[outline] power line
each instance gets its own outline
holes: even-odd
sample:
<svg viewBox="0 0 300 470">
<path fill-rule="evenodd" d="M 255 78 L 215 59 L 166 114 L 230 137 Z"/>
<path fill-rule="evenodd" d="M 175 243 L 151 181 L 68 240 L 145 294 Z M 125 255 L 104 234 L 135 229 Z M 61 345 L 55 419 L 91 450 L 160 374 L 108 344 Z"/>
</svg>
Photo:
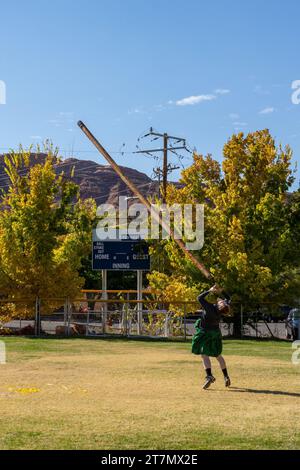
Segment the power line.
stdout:
<svg viewBox="0 0 300 470">
<path fill-rule="evenodd" d="M 187 146 L 186 139 L 174 136 L 169 135 L 166 133 L 163 134 L 156 131 L 151 127 L 149 132 L 143 135 L 142 139 L 152 137 L 151 142 L 163 139 L 163 148 L 145 149 L 140 149 L 138 145 L 137 146 L 138 150 L 133 153 L 138 154 L 143 154 L 146 156 L 150 156 L 155 159 L 159 159 L 156 155 L 152 155 L 158 153 L 163 153 L 163 162 L 162 167 L 157 167 L 153 169 L 154 174 L 158 179 L 160 184 L 162 178 L 161 196 L 162 202 L 166 202 L 166 198 L 168 179 L 168 175 L 174 171 L 181 168 L 179 167 L 168 163 L 168 152 L 171 152 L 176 155 L 181 162 L 183 157 L 176 152 L 182 150 L 191 153 Z M 141 137 L 137 140 L 140 141 Z"/>
<path fill-rule="evenodd" d="M 163 158 L 162 156 L 152 155 L 145 154 L 146 151 L 141 150 L 137 151 L 126 151 L 120 150 L 117 152 L 110 152 L 112 153 L 124 155 L 125 154 L 135 154 L 142 153 L 148 157 L 153 159 L 159 162 L 161 162 Z M 76 169 L 76 162 L 64 161 L 53 165 L 58 170 L 62 169 L 63 170 L 65 166 L 69 166 Z M 170 144 L 167 150 L 173 153 L 179 158 L 185 158 L 193 161 L 193 158 L 186 156 L 181 156 L 177 154 L 178 147 L 174 147 Z M 179 148 L 185 150 L 190 153 L 194 153 L 186 147 L 189 147 L 185 139 L 181 139 L 176 137 L 168 136 L 170 140 L 175 139 L 179 142 L 184 142 L 185 146 Z M 153 169 L 154 176 L 158 178 L 160 185 L 160 182 L 163 177 L 163 170 L 159 167 Z M 5 189 L 9 186 L 9 175 L 0 177 L 0 182 L 5 182 L 6 180 L 8 184 L 0 185 L 0 188 Z M 167 175 L 180 167 L 177 166 L 172 166 L 171 164 L 167 164 Z M 97 154 L 97 151 L 83 150 L 71 150 L 75 153 L 92 153 Z M 155 136 L 154 140 L 158 140 L 165 134 L 160 134 L 155 131 L 151 127 L 150 132 L 152 131 Z M 26 176 L 30 168 L 28 169 L 25 168 L 18 171 L 19 176 Z M 100 165 L 96 161 L 95 164 L 84 167 L 81 169 L 84 171 L 95 167 L 95 165 Z M 138 141 L 144 138 L 147 138 L 150 133 L 142 133 L 139 138 Z M 156 149 L 152 152 L 158 153 L 163 151 L 165 149 Z M 5 147 L 0 147 L 0 150 L 6 150 L 10 151 L 13 150 Z M 152 181 L 146 184 L 153 185 L 155 181 Z M 81 163 L 86 160 L 77 160 Z M 36 152 L 30 152 L 33 154 L 39 154 Z M 121 146 L 124 147 L 125 143 Z M 64 152 L 64 149 L 60 150 Z M 67 158 L 72 158 L 71 156 Z M 151 154 L 151 150 L 149 153 Z"/>
<path fill-rule="evenodd" d="M 84 153 L 98 155 L 97 151 L 91 150 L 84 150 L 74 149 L 72 146 L 72 152 L 74 152 L 74 154 L 80 153 Z M 119 149 L 117 152 L 116 150 L 111 152 L 113 154 L 132 154 L 136 152 L 133 150 L 129 150 L 127 151 Z M 72 158 L 73 154 L 71 152 L 70 154 L 70 149 L 61 148 L 60 147 L 59 152 L 66 153 L 70 155 L 68 158 Z M 3 151 L 10 152 L 14 150 L 12 148 L 4 147 L 0 147 L 0 150 Z M 32 151 L 31 153 L 38 153 L 33 151 Z M 16 150 L 15 153 L 19 153 Z M 122 146 L 123 147 L 124 143 Z M 39 152 L 42 153 L 44 152 Z"/>
</svg>

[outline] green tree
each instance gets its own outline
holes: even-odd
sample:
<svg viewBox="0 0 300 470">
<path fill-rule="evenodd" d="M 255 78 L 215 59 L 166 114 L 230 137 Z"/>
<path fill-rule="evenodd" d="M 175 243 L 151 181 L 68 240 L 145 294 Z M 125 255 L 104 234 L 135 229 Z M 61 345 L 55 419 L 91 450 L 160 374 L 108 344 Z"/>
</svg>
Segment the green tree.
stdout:
<svg viewBox="0 0 300 470">
<path fill-rule="evenodd" d="M 257 304 L 265 301 L 294 303 L 299 298 L 300 286 L 299 268 L 300 264 L 299 240 L 300 216 L 300 196 L 299 192 L 290 195 L 289 191 L 294 182 L 294 173 L 291 167 L 292 152 L 290 148 L 278 147 L 267 129 L 245 135 L 241 133 L 232 137 L 225 146 L 222 166 L 209 155 L 205 157 L 201 155 L 194 155 L 194 163 L 182 173 L 182 189 L 171 185 L 168 190 L 168 203 L 205 203 L 205 244 L 198 256 L 211 271 L 218 283 L 233 294 L 233 299 L 238 302 Z M 208 283 L 179 252 L 174 243 L 169 243 L 166 249 L 173 266 L 179 274 L 187 274 L 192 281 L 206 287 Z"/>
<path fill-rule="evenodd" d="M 91 244 L 91 229 L 95 216 L 95 203 L 91 200 L 82 201 L 79 196 L 79 189 L 77 185 L 65 178 L 64 174 L 56 175 L 55 166 L 59 161 L 56 150 L 48 146 L 47 155 L 44 161 L 39 161 L 32 165 L 30 153 L 20 148 L 19 152 L 12 152 L 4 157 L 5 169 L 10 181 L 9 190 L 2 193 L 0 207 L 0 295 L 13 299 L 26 299 L 33 301 L 37 296 L 43 299 L 56 298 L 74 298 L 84 283 L 84 279 L 78 274 L 83 259 L 89 255 Z"/>
</svg>

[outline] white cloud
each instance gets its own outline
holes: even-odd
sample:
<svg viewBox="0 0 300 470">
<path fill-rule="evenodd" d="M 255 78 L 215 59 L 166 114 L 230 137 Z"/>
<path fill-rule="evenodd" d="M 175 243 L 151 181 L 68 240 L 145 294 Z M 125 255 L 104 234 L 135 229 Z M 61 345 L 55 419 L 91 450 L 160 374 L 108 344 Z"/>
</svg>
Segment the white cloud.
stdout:
<svg viewBox="0 0 300 470">
<path fill-rule="evenodd" d="M 216 89 L 214 93 L 217 94 L 222 95 L 229 94 L 230 92 L 230 90 L 228 89 Z"/>
<path fill-rule="evenodd" d="M 207 101 L 211 101 L 216 99 L 216 96 L 211 94 L 207 95 L 200 95 L 187 97 L 180 100 L 176 101 L 176 105 L 179 106 L 187 106 L 194 105 Z"/>
<path fill-rule="evenodd" d="M 135 108 L 128 110 L 128 114 L 130 115 L 137 114 L 145 114 L 146 112 L 141 108 L 135 107 L 137 108 Z"/>
<path fill-rule="evenodd" d="M 270 95 L 270 91 L 265 89 L 260 85 L 256 85 L 254 89 L 254 93 L 255 93 L 259 95 Z"/>
<path fill-rule="evenodd" d="M 159 104 L 160 105 L 155 105 L 154 108 L 155 111 L 161 111 L 165 109 L 165 107 L 163 105 Z"/>
<path fill-rule="evenodd" d="M 61 120 L 57 119 L 52 119 L 48 121 L 48 122 L 56 127 L 60 127 L 62 122 Z"/>
<path fill-rule="evenodd" d="M 233 123 L 234 126 L 241 127 L 245 127 L 249 124 L 248 123 L 244 122 L 239 122 L 237 121 Z"/>
<path fill-rule="evenodd" d="M 229 113 L 229 118 L 233 120 L 238 120 L 240 117 L 240 115 L 236 113 L 231 113 L 230 115 Z"/>
<path fill-rule="evenodd" d="M 62 117 L 67 118 L 72 118 L 74 116 L 74 112 L 65 112 L 61 111 L 60 113 L 59 111 L 59 115 Z"/>
<path fill-rule="evenodd" d="M 69 129 L 74 123 L 74 118 L 73 120 L 74 114 L 75 113 L 67 111 L 69 112 L 59 111 L 61 112 L 58 112 L 55 118 L 49 120 L 48 122 L 58 128 L 59 127 L 66 127 L 66 125 Z"/>
<path fill-rule="evenodd" d="M 259 112 L 259 114 L 264 115 L 271 114 L 275 112 L 275 108 L 273 107 L 268 107 L 264 109 Z"/>
</svg>

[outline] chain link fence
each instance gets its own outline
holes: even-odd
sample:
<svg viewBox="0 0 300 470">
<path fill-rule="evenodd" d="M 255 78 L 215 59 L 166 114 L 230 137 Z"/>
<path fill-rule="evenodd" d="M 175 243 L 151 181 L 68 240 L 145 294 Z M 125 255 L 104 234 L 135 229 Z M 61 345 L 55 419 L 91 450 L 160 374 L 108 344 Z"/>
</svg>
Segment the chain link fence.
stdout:
<svg viewBox="0 0 300 470">
<path fill-rule="evenodd" d="M 274 303 L 264 303 L 257 305 L 249 304 L 240 306 L 241 333 L 241 337 L 247 337 L 260 339 L 291 339 L 293 336 L 293 324 L 288 320 L 290 310 L 292 310 L 293 306 L 273 304 Z"/>
<path fill-rule="evenodd" d="M 124 337 L 167 338 L 190 339 L 195 332 L 195 323 L 200 316 L 198 302 L 182 302 L 164 303 L 152 300 L 113 299 L 85 298 L 76 299 L 72 302 L 68 299 L 38 299 L 34 302 L 26 301 L 0 300 L 0 334 L 43 336 L 48 335 L 62 337 L 80 336 L 93 337 L 109 336 Z M 292 339 L 292 327 L 287 320 L 289 312 L 292 307 L 269 304 L 247 306 L 234 304 L 235 318 L 224 318 L 220 325 L 223 337 L 232 337 L 266 339 Z"/>
</svg>

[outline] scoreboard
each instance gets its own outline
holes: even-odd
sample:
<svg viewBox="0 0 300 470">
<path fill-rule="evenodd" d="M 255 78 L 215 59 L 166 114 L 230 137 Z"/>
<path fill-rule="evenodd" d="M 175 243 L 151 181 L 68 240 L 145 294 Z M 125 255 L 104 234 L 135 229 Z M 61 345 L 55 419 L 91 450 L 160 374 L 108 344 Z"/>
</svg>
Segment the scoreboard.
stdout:
<svg viewBox="0 0 300 470">
<path fill-rule="evenodd" d="M 93 270 L 98 271 L 104 270 L 123 271 L 131 271 L 135 270 L 146 271 L 150 271 L 150 264 L 149 245 L 143 240 L 124 239 L 126 240 L 121 240 L 93 241 Z"/>
</svg>

